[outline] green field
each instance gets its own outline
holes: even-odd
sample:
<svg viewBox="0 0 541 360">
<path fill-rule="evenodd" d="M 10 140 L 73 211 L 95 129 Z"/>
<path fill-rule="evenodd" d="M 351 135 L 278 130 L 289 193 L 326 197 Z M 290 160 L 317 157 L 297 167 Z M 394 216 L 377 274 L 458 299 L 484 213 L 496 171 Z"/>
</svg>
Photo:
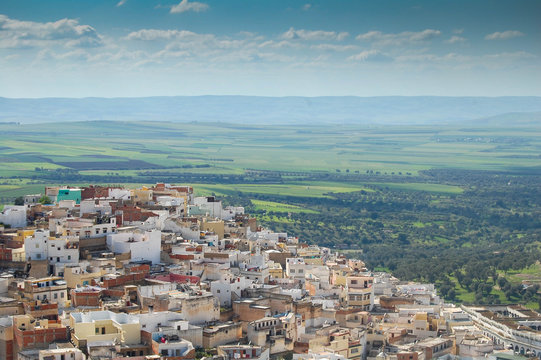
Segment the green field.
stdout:
<svg viewBox="0 0 541 360">
<path fill-rule="evenodd" d="M 324 185 L 308 185 L 291 183 L 289 184 L 193 184 L 196 194 L 203 195 L 231 195 L 236 193 L 255 194 L 268 194 L 282 196 L 326 198 L 332 197 L 332 193 L 343 193 L 363 190 L 363 186 L 354 187 L 328 183 Z"/>
<path fill-rule="evenodd" d="M 40 187 L 26 184 L 37 181 L 44 184 L 81 183 L 152 183 L 159 179 L 172 182 L 187 182 L 199 185 L 199 194 L 231 194 L 236 192 L 316 197 L 329 197 L 331 193 L 358 191 L 373 191 L 383 187 L 402 191 L 422 191 L 447 195 L 460 194 L 464 189 L 452 184 L 420 181 L 417 177 L 420 171 L 431 169 L 454 169 L 504 171 L 513 174 L 541 174 L 541 125 L 525 127 L 509 128 L 488 125 L 470 129 L 459 126 L 339 126 L 285 126 L 247 126 L 219 123 L 123 122 L 93 121 L 89 122 L 57 123 L 24 125 L 1 123 L 0 164 L 0 202 L 7 202 L 24 193 L 39 191 Z M 368 181 L 359 178 L 363 175 L 389 176 L 393 181 Z M 317 176 L 322 174 L 334 175 L 332 182 Z M 250 168 L 261 173 L 250 173 Z M 11 183 L 23 179 L 20 184 Z"/>
<path fill-rule="evenodd" d="M 277 212 L 300 213 L 312 213 L 314 214 L 319 212 L 312 210 L 303 208 L 299 206 L 269 201 L 255 200 L 250 200 L 254 206 L 255 210 L 271 212 Z"/>
</svg>

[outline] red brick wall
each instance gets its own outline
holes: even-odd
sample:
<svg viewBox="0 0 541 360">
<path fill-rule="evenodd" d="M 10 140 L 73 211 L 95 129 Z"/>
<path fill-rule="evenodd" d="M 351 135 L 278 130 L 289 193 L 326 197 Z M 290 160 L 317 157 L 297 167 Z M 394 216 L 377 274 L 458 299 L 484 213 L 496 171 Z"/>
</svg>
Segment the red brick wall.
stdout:
<svg viewBox="0 0 541 360">
<path fill-rule="evenodd" d="M 96 307 L 100 305 L 100 298 L 101 292 L 77 292 L 73 289 L 71 292 L 72 305 L 75 307 L 82 306 L 92 306 Z"/>
<path fill-rule="evenodd" d="M 108 288 L 125 285 L 131 283 L 132 283 L 143 280 L 146 276 L 146 273 L 137 273 L 126 275 L 120 276 L 116 278 L 112 279 L 105 279 L 103 282 L 102 286 L 106 288 Z"/>
<path fill-rule="evenodd" d="M 0 261 L 12 261 L 12 250 L 13 249 L 0 247 Z"/>
<path fill-rule="evenodd" d="M 138 272 L 148 273 L 150 270 L 150 266 L 146 264 L 143 264 L 139 265 L 131 265 L 126 267 L 126 271 L 127 271 L 130 273 L 140 273 Z"/>
<path fill-rule="evenodd" d="M 41 346 L 46 346 L 51 343 L 57 341 L 64 340 L 68 340 L 68 333 L 65 327 L 60 328 L 38 329 L 33 330 L 29 330 L 23 331 L 16 328 L 14 330 L 14 334 L 16 343 L 19 350 L 29 349 Z"/>
</svg>

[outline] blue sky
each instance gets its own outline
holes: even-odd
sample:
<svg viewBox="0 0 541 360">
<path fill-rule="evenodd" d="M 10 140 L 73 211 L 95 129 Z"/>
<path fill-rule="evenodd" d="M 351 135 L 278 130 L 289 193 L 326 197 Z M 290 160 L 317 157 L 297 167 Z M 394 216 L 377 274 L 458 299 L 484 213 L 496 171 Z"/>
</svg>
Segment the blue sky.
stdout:
<svg viewBox="0 0 541 360">
<path fill-rule="evenodd" d="M 0 97 L 75 97 L 98 96 L 109 97 L 174 95 L 233 94 L 270 96 L 407 95 L 497 96 L 508 95 L 541 95 L 541 1 L 477 1 L 445 0 L 415 1 L 358 0 L 296 1 L 236 0 L 126 0 L 104 1 L 2 0 L 0 4 Z"/>
</svg>

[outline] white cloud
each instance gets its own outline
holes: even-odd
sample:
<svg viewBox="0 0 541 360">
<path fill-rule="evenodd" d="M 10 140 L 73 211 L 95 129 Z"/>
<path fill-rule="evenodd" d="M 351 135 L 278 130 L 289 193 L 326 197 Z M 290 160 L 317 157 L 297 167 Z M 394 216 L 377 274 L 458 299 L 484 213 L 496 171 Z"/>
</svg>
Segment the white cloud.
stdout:
<svg viewBox="0 0 541 360">
<path fill-rule="evenodd" d="M 293 42 L 286 40 L 276 41 L 272 40 L 268 40 L 258 45 L 258 47 L 263 48 L 267 47 L 268 48 L 273 48 L 277 49 L 286 48 L 299 48 L 301 45 L 298 43 Z"/>
<path fill-rule="evenodd" d="M 102 38 L 92 26 L 79 24 L 78 20 L 65 18 L 54 22 L 48 22 L 44 23 L 29 21 L 22 21 L 10 18 L 4 15 L 0 15 L 0 47 L 34 47 L 51 45 L 55 45 L 73 47 L 94 47 L 102 45 Z"/>
<path fill-rule="evenodd" d="M 371 50 L 366 50 L 359 53 L 355 55 L 353 55 L 347 58 L 349 60 L 365 62 L 369 61 L 372 62 L 389 62 L 393 60 L 390 56 L 384 54 L 378 50 L 373 49 Z"/>
<path fill-rule="evenodd" d="M 308 11 L 312 6 L 312 5 L 308 3 L 304 5 L 303 8 L 304 11 Z"/>
<path fill-rule="evenodd" d="M 186 30 L 170 30 L 148 29 L 143 29 L 136 31 L 132 32 L 126 36 L 127 40 L 153 41 L 160 40 L 196 40 L 194 39 L 203 40 L 207 40 L 214 39 L 214 35 L 210 34 L 200 34 L 196 33 Z"/>
<path fill-rule="evenodd" d="M 292 26 L 289 30 L 282 34 L 282 38 L 286 39 L 291 40 L 297 39 L 310 41 L 321 40 L 327 41 L 332 40 L 336 40 L 341 41 L 348 37 L 350 33 L 346 32 L 325 31 L 321 30 L 305 30 L 303 29 L 295 30 Z"/>
<path fill-rule="evenodd" d="M 523 51 L 519 51 L 515 52 L 506 52 L 502 53 L 492 54 L 485 55 L 486 58 L 495 59 L 508 59 L 512 60 L 521 59 L 530 59 L 537 58 L 537 56 L 531 53 L 530 53 Z"/>
<path fill-rule="evenodd" d="M 517 37 L 524 36 L 525 34 L 519 31 L 515 30 L 510 30 L 501 32 L 496 32 L 486 35 L 485 38 L 487 40 L 505 40 Z"/>
<path fill-rule="evenodd" d="M 357 50 L 358 48 L 357 46 L 353 45 L 341 45 L 333 44 L 321 43 L 323 44 L 319 44 L 310 46 L 311 49 L 325 51 L 339 51 L 337 52 L 350 51 Z"/>
<path fill-rule="evenodd" d="M 409 31 L 398 33 L 384 33 L 380 31 L 370 31 L 366 33 L 360 34 L 356 37 L 357 40 L 364 41 L 372 42 L 379 45 L 397 45 L 405 43 L 409 43 L 422 42 L 430 40 L 441 35 L 441 31 L 432 29 L 427 29 L 417 32 L 413 32 Z"/>
<path fill-rule="evenodd" d="M 116 7 L 120 7 L 124 5 L 127 1 L 128 0 L 120 0 L 116 5 Z"/>
<path fill-rule="evenodd" d="M 452 44 L 465 42 L 467 40 L 463 37 L 454 35 L 450 39 L 446 40 L 446 42 Z"/>
<path fill-rule="evenodd" d="M 170 13 L 181 13 L 189 11 L 200 12 L 206 11 L 209 7 L 207 4 L 199 2 L 190 2 L 187 0 L 182 0 L 180 3 L 171 7 Z"/>
<path fill-rule="evenodd" d="M 458 29 L 454 29 L 453 32 L 453 33 L 459 35 L 463 33 L 464 31 L 464 29 L 462 28 Z"/>
</svg>

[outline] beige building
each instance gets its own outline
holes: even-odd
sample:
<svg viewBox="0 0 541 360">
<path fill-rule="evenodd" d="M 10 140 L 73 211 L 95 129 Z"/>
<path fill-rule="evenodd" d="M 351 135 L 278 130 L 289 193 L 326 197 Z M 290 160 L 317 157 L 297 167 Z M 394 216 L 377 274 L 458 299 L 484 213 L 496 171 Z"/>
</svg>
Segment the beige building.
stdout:
<svg viewBox="0 0 541 360">
<path fill-rule="evenodd" d="M 80 349 L 74 348 L 60 348 L 56 349 L 39 350 L 39 360 L 86 360 L 86 356 L 82 352 Z"/>
<path fill-rule="evenodd" d="M 103 342 L 118 342 L 123 345 L 132 345 L 141 343 L 141 330 L 139 321 L 137 317 L 123 313 L 115 313 L 108 311 L 95 311 L 86 313 L 77 312 L 70 314 L 70 327 L 73 329 L 72 336 L 73 343 L 80 348 L 84 347 L 88 344 Z"/>
<path fill-rule="evenodd" d="M 240 323 L 227 322 L 219 325 L 213 326 L 208 327 L 203 330 L 203 348 L 213 348 L 217 346 L 237 342 L 242 338 L 242 328 Z"/>
<path fill-rule="evenodd" d="M 223 220 L 211 220 L 203 219 L 203 220 L 201 224 L 201 231 L 205 231 L 212 232 L 216 234 L 220 240 L 224 238 L 224 233 L 225 229 Z"/>
<path fill-rule="evenodd" d="M 36 300 L 53 302 L 58 303 L 59 308 L 63 308 L 69 304 L 67 294 L 67 288 L 66 281 L 61 277 L 44 277 L 46 278 L 32 279 L 28 279 L 24 281 L 24 297 L 31 300 Z"/>
<path fill-rule="evenodd" d="M 87 272 L 82 269 L 80 265 L 69 265 L 64 268 L 64 279 L 67 283 L 67 287 L 71 289 L 77 288 L 79 286 L 87 286 L 92 284 L 92 279 L 98 279 L 102 276 L 107 273 L 105 270 L 101 269 L 97 272 Z"/>
</svg>

